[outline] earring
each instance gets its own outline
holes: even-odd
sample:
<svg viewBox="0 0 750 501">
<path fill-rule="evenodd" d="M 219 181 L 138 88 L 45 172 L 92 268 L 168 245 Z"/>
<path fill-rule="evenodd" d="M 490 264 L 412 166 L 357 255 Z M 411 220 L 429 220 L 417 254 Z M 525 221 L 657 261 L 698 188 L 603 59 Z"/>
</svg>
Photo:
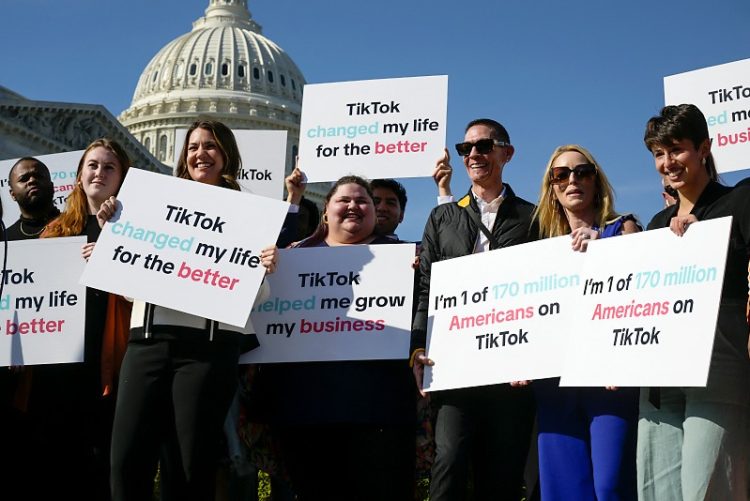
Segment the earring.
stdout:
<svg viewBox="0 0 750 501">
<path fill-rule="evenodd" d="M 707 161 L 706 157 L 703 157 L 702 160 L 702 165 L 704 166 L 706 165 L 706 161 Z"/>
<path fill-rule="evenodd" d="M 327 225 L 328 223 L 328 217 L 327 213 L 324 213 L 323 216 L 322 221 L 323 219 L 323 223 Z"/>
</svg>

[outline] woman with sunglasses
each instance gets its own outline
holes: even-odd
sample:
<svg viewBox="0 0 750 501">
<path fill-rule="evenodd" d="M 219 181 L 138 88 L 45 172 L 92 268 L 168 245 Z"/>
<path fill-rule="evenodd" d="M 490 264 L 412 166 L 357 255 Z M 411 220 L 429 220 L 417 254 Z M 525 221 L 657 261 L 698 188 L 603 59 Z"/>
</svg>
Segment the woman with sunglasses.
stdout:
<svg viewBox="0 0 750 501">
<path fill-rule="evenodd" d="M 732 227 L 707 386 L 702 388 L 650 388 L 642 390 L 638 436 L 638 492 L 644 501 L 695 499 L 746 500 L 748 447 L 747 422 L 750 406 L 748 350 L 748 327 L 746 319 L 748 257 L 750 253 L 750 186 L 727 187 L 719 184 L 711 151 L 711 141 L 705 117 L 695 105 L 683 104 L 678 106 L 667 106 L 647 122 L 644 143 L 654 156 L 656 169 L 678 193 L 677 203 L 655 214 L 647 229 L 668 227 L 681 236 L 692 222 L 732 215 Z"/>
<path fill-rule="evenodd" d="M 635 456 L 639 390 L 635 388 L 560 388 L 558 378 L 535 381 L 533 387 L 537 402 L 538 440 L 541 494 L 543 500 L 636 500 Z M 637 232 L 641 229 L 632 215 L 620 215 L 615 212 L 613 190 L 600 166 L 586 149 L 577 145 L 563 145 L 554 151 L 548 163 L 542 183 L 541 196 L 534 216 L 539 224 L 541 239 L 571 234 L 573 250 L 585 251 L 590 240 Z"/>
</svg>

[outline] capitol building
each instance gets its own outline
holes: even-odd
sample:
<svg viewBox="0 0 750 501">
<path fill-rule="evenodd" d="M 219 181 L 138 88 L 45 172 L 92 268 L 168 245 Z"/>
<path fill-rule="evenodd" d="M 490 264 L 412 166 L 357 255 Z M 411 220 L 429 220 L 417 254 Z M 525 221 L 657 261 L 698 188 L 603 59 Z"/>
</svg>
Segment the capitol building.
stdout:
<svg viewBox="0 0 750 501">
<path fill-rule="evenodd" d="M 204 15 L 193 22 L 192 30 L 175 39 L 160 49 L 143 70 L 134 92 L 131 105 L 115 119 L 103 106 L 94 105 L 44 102 L 28 100 L 8 89 L 0 87 L 0 158 L 12 158 L 27 155 L 38 155 L 83 149 L 95 138 L 107 135 L 124 144 L 136 167 L 165 172 L 171 172 L 175 151 L 180 149 L 184 139 L 177 131 L 184 131 L 198 117 L 220 120 L 233 129 L 287 130 L 286 172 L 291 171 L 297 151 L 304 76 L 291 58 L 271 40 L 263 36 L 261 26 L 251 17 L 246 0 L 209 0 Z M 321 200 L 320 188 L 310 186 L 307 195 L 317 201 Z"/>
</svg>

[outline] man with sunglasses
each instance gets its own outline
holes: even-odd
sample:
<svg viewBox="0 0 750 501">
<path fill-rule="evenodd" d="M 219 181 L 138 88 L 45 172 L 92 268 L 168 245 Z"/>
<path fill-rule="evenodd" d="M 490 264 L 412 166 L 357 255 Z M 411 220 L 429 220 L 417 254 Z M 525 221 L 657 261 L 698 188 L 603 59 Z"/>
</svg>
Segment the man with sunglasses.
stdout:
<svg viewBox="0 0 750 501">
<path fill-rule="evenodd" d="M 670 185 L 665 175 L 662 178 L 662 185 L 663 187 L 662 196 L 665 202 L 665 207 L 671 206 L 677 203 L 679 196 L 678 192 Z"/>
<path fill-rule="evenodd" d="M 464 142 L 456 145 L 456 150 L 462 157 L 471 185 L 469 192 L 457 202 L 440 205 L 432 210 L 425 229 L 420 256 L 418 287 L 415 292 L 417 307 L 412 330 L 411 360 L 417 385 L 422 392 L 423 366 L 434 364 L 425 355 L 426 333 L 431 265 L 437 261 L 529 242 L 537 238 L 538 230 L 532 219 L 534 205 L 516 196 L 509 185 L 502 182 L 503 169 L 515 153 L 506 129 L 499 123 L 490 119 L 476 119 L 467 124 Z M 431 472 L 430 499 L 436 501 L 464 499 L 469 481 L 469 471 L 473 471 L 474 499 L 517 500 L 523 497 L 523 476 L 534 417 L 533 397 L 528 389 L 503 384 L 436 392 L 431 395 L 436 420 L 435 431 L 436 455 Z M 448 152 L 437 164 L 449 165 Z"/>
</svg>

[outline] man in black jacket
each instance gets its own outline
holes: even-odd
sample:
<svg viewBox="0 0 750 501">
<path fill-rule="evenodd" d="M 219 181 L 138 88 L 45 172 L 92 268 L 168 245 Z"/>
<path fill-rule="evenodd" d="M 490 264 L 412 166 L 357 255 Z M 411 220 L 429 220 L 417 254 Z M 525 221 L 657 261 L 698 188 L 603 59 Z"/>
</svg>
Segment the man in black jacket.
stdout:
<svg viewBox="0 0 750 501">
<path fill-rule="evenodd" d="M 532 226 L 533 204 L 515 196 L 510 186 L 502 182 L 502 170 L 515 153 L 507 132 L 500 123 L 489 119 L 477 119 L 467 124 L 464 142 L 456 145 L 471 182 L 470 192 L 456 203 L 440 205 L 432 210 L 423 235 L 419 270 L 420 276 L 416 296 L 417 307 L 412 330 L 411 362 L 420 392 L 424 365 L 434 364 L 425 356 L 426 332 L 431 266 L 433 262 L 528 242 L 537 239 L 536 225 Z M 533 398 L 529 389 L 504 384 L 436 392 L 431 395 L 436 415 L 435 435 L 436 457 L 431 472 L 430 501 L 465 499 L 470 467 L 473 472 L 474 499 L 510 500 L 519 501 L 523 495 L 523 476 L 534 416 Z M 449 165 L 448 152 L 438 162 L 438 168 Z"/>
</svg>

